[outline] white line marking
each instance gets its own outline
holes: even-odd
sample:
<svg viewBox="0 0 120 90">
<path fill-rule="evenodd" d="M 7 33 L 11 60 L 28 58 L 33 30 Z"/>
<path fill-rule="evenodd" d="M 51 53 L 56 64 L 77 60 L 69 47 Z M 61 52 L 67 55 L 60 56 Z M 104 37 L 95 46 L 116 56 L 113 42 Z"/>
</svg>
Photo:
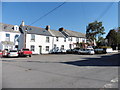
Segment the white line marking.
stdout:
<svg viewBox="0 0 120 90">
<path fill-rule="evenodd" d="M 112 88 L 114 83 L 117 83 L 118 82 L 118 78 L 114 78 L 116 79 L 112 79 L 110 82 L 110 83 L 104 85 L 103 88 Z"/>
</svg>

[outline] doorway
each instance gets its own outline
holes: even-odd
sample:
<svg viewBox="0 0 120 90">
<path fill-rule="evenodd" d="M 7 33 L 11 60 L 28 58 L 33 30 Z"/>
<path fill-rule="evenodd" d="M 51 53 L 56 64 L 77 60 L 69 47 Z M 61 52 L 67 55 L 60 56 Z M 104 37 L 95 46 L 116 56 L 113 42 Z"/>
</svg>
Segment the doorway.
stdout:
<svg viewBox="0 0 120 90">
<path fill-rule="evenodd" d="M 39 54 L 42 54 L 42 46 L 39 46 Z"/>
</svg>

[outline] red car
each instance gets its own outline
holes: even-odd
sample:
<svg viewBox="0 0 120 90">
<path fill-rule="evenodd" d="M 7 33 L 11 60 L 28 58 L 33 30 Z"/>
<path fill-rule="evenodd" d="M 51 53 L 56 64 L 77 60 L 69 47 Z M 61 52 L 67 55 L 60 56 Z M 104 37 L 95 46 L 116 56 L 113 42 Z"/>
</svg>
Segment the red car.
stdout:
<svg viewBox="0 0 120 90">
<path fill-rule="evenodd" d="M 32 53 L 32 51 L 28 50 L 30 49 L 24 48 L 19 51 L 19 56 L 27 56 L 31 57 Z"/>
</svg>

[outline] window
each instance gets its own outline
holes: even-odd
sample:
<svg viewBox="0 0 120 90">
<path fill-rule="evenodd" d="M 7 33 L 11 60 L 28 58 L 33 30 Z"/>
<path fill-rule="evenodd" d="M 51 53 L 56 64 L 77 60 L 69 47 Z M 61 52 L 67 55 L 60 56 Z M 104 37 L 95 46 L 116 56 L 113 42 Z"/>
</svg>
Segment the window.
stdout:
<svg viewBox="0 0 120 90">
<path fill-rule="evenodd" d="M 13 28 L 14 31 L 18 31 L 19 29 L 19 28 L 16 24 Z"/>
<path fill-rule="evenodd" d="M 35 46 L 33 45 L 31 45 L 31 51 L 35 51 Z"/>
<path fill-rule="evenodd" d="M 58 38 L 59 37 L 56 37 L 56 41 L 59 41 Z"/>
<path fill-rule="evenodd" d="M 85 42 L 84 38 L 83 40 L 82 38 L 82 42 Z"/>
<path fill-rule="evenodd" d="M 15 48 L 18 48 L 18 45 L 15 45 Z"/>
<path fill-rule="evenodd" d="M 76 38 L 76 42 L 79 42 L 79 38 Z"/>
<path fill-rule="evenodd" d="M 72 37 L 68 37 L 70 38 L 67 40 L 72 41 Z"/>
<path fill-rule="evenodd" d="M 56 44 L 54 44 L 54 48 L 56 48 Z"/>
<path fill-rule="evenodd" d="M 31 34 L 31 41 L 35 41 L 35 34 Z"/>
<path fill-rule="evenodd" d="M 10 41 L 10 34 L 6 34 L 6 41 Z"/>
<path fill-rule="evenodd" d="M 6 27 L 8 26 L 4 26 L 4 29 L 8 28 Z"/>
<path fill-rule="evenodd" d="M 46 51 L 49 51 L 49 46 L 46 46 Z"/>
<path fill-rule="evenodd" d="M 14 36 L 15 41 L 18 41 L 19 42 L 18 38 L 19 36 L 20 35 L 15 35 L 15 38 Z"/>
<path fill-rule="evenodd" d="M 46 37 L 46 42 L 50 43 L 49 42 L 49 37 Z"/>
<path fill-rule="evenodd" d="M 64 38 L 64 42 L 66 42 L 66 38 Z"/>
</svg>

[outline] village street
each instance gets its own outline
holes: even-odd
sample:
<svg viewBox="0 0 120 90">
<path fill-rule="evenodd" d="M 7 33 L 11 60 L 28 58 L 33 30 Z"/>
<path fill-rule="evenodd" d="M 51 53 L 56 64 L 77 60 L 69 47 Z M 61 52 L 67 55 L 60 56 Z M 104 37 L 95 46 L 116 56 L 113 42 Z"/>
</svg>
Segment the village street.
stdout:
<svg viewBox="0 0 120 90">
<path fill-rule="evenodd" d="M 56 54 L 51 55 L 35 55 L 31 57 L 25 58 L 1 58 L 2 64 L 2 84 L 3 88 L 118 88 L 118 66 L 119 62 L 120 54 L 111 54 L 91 55 L 82 55 L 64 54 Z"/>
</svg>

